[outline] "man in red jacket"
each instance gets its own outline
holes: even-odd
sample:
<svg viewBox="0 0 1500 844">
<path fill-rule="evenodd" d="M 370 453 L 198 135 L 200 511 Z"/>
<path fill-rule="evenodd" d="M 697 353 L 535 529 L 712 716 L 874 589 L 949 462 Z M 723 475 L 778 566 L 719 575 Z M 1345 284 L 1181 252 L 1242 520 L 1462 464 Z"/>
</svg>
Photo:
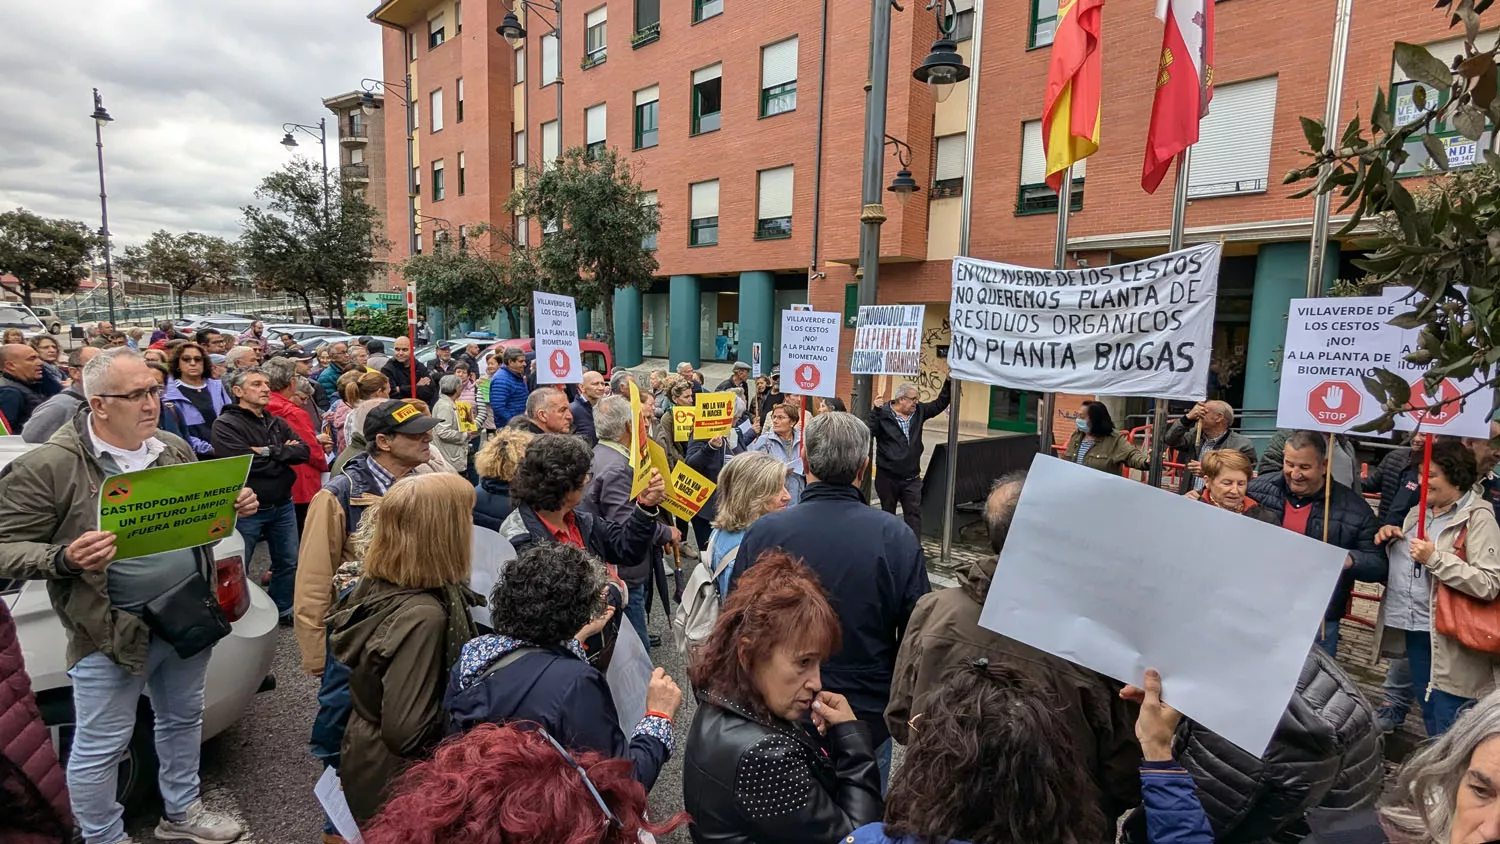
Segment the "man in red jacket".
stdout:
<svg viewBox="0 0 1500 844">
<path fill-rule="evenodd" d="M 271 392 L 268 412 L 285 420 L 299 439 L 311 446 L 309 462 L 293 465 L 295 479 L 291 493 L 300 537 L 310 502 L 322 486 L 322 474 L 330 470 L 326 452 L 332 448 L 332 441 L 327 433 L 317 431 L 307 411 L 298 401 L 298 387 L 297 360 L 290 358 L 283 357 L 270 359 L 264 366 Z"/>
</svg>

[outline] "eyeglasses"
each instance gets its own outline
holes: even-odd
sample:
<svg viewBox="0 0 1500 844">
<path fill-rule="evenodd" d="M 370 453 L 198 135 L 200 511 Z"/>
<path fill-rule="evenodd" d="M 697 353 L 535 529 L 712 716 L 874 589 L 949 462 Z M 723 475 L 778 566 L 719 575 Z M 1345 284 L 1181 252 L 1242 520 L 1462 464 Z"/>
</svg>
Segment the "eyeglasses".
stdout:
<svg viewBox="0 0 1500 844">
<path fill-rule="evenodd" d="M 581 777 L 585 785 L 607 820 L 607 824 L 610 829 L 618 830 L 622 828 L 623 824 L 606 803 L 584 769 L 568 751 L 561 746 L 544 728 L 538 727 L 536 731 L 547 740 L 556 751 Z"/>
<path fill-rule="evenodd" d="M 99 398 L 118 399 L 133 403 L 141 403 L 147 399 L 156 400 L 162 396 L 164 389 L 160 385 L 123 394 L 97 394 Z"/>
<path fill-rule="evenodd" d="M 179 358 L 179 363 L 202 363 L 205 358 L 198 356 L 183 356 Z"/>
</svg>

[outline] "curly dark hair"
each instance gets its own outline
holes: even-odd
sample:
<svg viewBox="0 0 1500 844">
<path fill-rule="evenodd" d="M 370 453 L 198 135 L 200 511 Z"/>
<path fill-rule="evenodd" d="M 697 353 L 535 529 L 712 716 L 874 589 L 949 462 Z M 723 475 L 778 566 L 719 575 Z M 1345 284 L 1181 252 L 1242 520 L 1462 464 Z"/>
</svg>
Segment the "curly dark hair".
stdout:
<svg viewBox="0 0 1500 844">
<path fill-rule="evenodd" d="M 185 341 L 180 343 L 171 351 L 168 363 L 170 377 L 181 379 L 181 370 L 180 357 L 186 350 L 195 349 L 203 359 L 202 364 L 202 372 L 205 379 L 209 378 L 210 364 L 205 347 L 194 341 Z"/>
<path fill-rule="evenodd" d="M 1460 441 L 1452 438 L 1440 438 L 1434 440 L 1432 448 L 1432 469 L 1440 471 L 1446 480 L 1462 493 L 1472 488 L 1478 479 L 1477 461 L 1473 452 Z"/>
<path fill-rule="evenodd" d="M 573 546 L 550 542 L 531 546 L 506 566 L 490 597 L 493 626 L 496 632 L 540 646 L 552 646 L 569 640 L 595 615 L 605 583 L 604 565 L 584 551 Z"/>
<path fill-rule="evenodd" d="M 920 699 L 904 762 L 892 780 L 886 802 L 885 831 L 890 838 L 912 835 L 923 841 L 1023 841 L 1032 844 L 1072 844 L 1106 839 L 1104 819 L 1096 806 L 1089 774 L 1079 759 L 1065 722 L 1036 683 L 1009 666 L 981 659 L 952 668 L 940 684 Z"/>
<path fill-rule="evenodd" d="M 570 434 L 547 433 L 539 435 L 531 441 L 511 483 L 511 497 L 535 510 L 554 511 L 562 507 L 569 493 L 582 489 L 589 473 L 592 461 L 591 451 L 581 438 Z"/>
</svg>

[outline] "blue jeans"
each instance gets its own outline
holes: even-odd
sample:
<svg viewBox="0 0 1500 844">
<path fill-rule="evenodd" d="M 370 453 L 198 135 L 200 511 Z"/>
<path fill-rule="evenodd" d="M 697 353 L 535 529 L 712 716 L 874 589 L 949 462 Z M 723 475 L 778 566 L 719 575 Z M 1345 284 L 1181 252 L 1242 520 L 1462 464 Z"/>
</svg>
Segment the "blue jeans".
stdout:
<svg viewBox="0 0 1500 844">
<path fill-rule="evenodd" d="M 650 640 L 647 628 L 646 598 L 651 586 L 650 580 L 638 586 L 628 586 L 628 601 L 624 611 L 627 618 L 638 632 L 642 642 L 649 654 L 650 648 Z"/>
<path fill-rule="evenodd" d="M 299 543 L 294 504 L 289 501 L 283 505 L 262 509 L 252 516 L 239 518 L 236 528 L 245 546 L 244 552 L 245 564 L 248 569 L 257 545 L 263 537 L 268 543 L 271 557 L 271 580 L 268 592 L 281 615 L 287 616 L 292 610 Z"/>
<path fill-rule="evenodd" d="M 889 737 L 874 751 L 880 775 L 880 783 L 883 797 L 887 791 L 891 765 L 892 761 L 893 739 Z"/>
<path fill-rule="evenodd" d="M 1323 621 L 1322 635 L 1318 645 L 1331 657 L 1336 657 L 1340 633 L 1339 620 Z"/>
<path fill-rule="evenodd" d="M 1424 727 L 1429 738 L 1436 738 L 1450 729 L 1461 713 L 1474 704 L 1474 700 L 1431 688 L 1432 642 L 1430 631 L 1404 631 L 1414 697 L 1421 702 Z"/>
<path fill-rule="evenodd" d="M 116 800 L 118 768 L 135 729 L 138 701 L 143 691 L 148 695 L 154 714 L 154 743 L 160 762 L 158 781 L 167 819 L 180 820 L 199 797 L 199 769 L 205 677 L 212 648 L 184 661 L 165 641 L 151 637 L 144 675 L 134 676 L 100 652 L 83 657 L 71 670 L 76 726 L 66 773 L 72 809 L 88 844 L 113 844 L 125 838 L 122 806 Z"/>
<path fill-rule="evenodd" d="M 1410 663 L 1404 658 L 1390 660 L 1386 677 L 1383 686 L 1383 706 L 1388 707 L 1398 724 L 1405 720 L 1415 700 L 1412 687 Z"/>
</svg>

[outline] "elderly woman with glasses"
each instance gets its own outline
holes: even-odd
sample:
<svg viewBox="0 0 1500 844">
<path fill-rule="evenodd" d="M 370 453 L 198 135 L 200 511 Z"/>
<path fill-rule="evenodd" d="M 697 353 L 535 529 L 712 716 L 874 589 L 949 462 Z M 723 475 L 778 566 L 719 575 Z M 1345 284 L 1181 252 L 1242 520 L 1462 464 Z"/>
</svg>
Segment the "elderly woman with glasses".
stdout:
<svg viewBox="0 0 1500 844">
<path fill-rule="evenodd" d="M 212 456 L 211 435 L 213 423 L 225 407 L 234 403 L 220 381 L 209 377 L 209 365 L 208 354 L 200 343 L 188 341 L 176 346 L 168 366 L 171 376 L 167 383 L 164 402 L 173 409 L 182 422 L 186 439 L 198 455 Z"/>
</svg>

